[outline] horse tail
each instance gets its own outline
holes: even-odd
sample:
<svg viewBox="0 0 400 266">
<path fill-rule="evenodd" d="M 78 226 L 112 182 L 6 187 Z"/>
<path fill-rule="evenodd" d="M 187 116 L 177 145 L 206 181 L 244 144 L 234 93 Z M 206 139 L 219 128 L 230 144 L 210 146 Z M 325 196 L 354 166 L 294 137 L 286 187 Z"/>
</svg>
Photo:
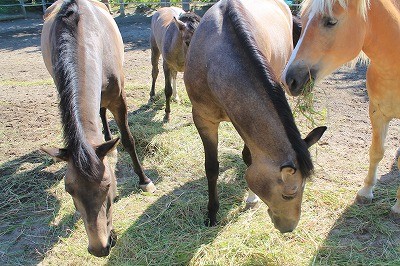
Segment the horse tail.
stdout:
<svg viewBox="0 0 400 266">
<path fill-rule="evenodd" d="M 61 7 L 54 22 L 53 27 L 52 56 L 52 61 L 54 77 L 60 100 L 59 106 L 60 110 L 64 136 L 64 142 L 70 159 L 82 176 L 88 180 L 98 182 L 99 172 L 101 162 L 97 156 L 93 147 L 87 142 L 80 117 L 79 102 L 79 72 L 77 63 L 78 55 L 77 49 L 78 45 L 77 37 L 78 33 L 78 25 L 80 17 L 79 11 L 79 7 L 76 0 L 66 0 Z"/>
<path fill-rule="evenodd" d="M 275 108 L 294 151 L 295 151 L 296 155 L 303 178 L 310 176 L 313 172 L 313 164 L 306 144 L 301 137 L 301 135 L 295 123 L 291 109 L 287 101 L 284 91 L 272 69 L 268 63 L 268 61 L 260 50 L 254 37 L 245 14 L 244 6 L 238 1 L 228 0 L 226 3 L 226 12 L 227 16 L 230 21 L 238 39 L 246 52 L 248 57 L 254 62 L 255 71 L 257 72 L 265 87 L 267 93 Z"/>
</svg>

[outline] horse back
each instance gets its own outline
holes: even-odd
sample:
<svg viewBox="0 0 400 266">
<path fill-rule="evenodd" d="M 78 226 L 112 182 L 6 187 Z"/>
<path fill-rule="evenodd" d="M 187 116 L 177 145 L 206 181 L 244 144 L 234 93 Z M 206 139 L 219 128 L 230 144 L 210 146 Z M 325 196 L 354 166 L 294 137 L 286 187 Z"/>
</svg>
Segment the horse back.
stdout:
<svg viewBox="0 0 400 266">
<path fill-rule="evenodd" d="M 227 1 L 221 1 L 212 7 L 203 17 L 193 37 L 188 51 L 185 76 L 185 82 L 192 84 L 187 89 L 192 102 L 204 103 L 206 105 L 213 102 L 222 109 L 226 109 L 221 102 L 226 98 L 226 92 L 218 88 L 220 84 L 225 84 L 231 92 L 236 89 L 244 89 L 249 86 L 248 81 L 252 79 L 257 82 L 257 78 L 252 76 L 254 62 L 249 58 L 248 53 L 238 35 L 240 34 L 249 35 L 255 41 L 257 48 L 264 56 L 265 62 L 271 69 L 275 77 L 279 77 L 293 49 L 292 32 L 292 17 L 289 9 L 273 0 L 258 0 L 256 5 L 253 0 L 250 4 L 245 1 L 235 1 L 240 8 L 235 10 L 240 12 L 240 16 L 236 19 L 245 26 L 246 30 L 241 32 L 234 28 L 230 15 L 233 9 L 227 9 L 227 5 L 232 4 Z M 239 99 L 239 101 L 249 100 L 251 99 Z M 240 91 L 234 95 L 241 95 Z"/>
<path fill-rule="evenodd" d="M 87 60 L 92 61 L 93 64 L 86 65 L 100 65 L 105 72 L 119 72 L 122 70 L 123 58 L 123 45 L 122 38 L 119 32 L 117 25 L 104 4 L 93 0 L 76 0 L 79 10 L 79 20 L 76 31 L 79 44 L 78 49 L 79 57 L 85 60 L 78 60 L 87 62 Z M 56 35 L 54 23 L 61 7 L 66 0 L 58 0 L 47 9 L 44 16 L 44 21 L 41 40 L 41 47 L 44 60 L 49 73 L 53 76 L 51 57 L 54 43 L 51 39 Z M 108 59 L 113 57 L 113 61 Z"/>
</svg>

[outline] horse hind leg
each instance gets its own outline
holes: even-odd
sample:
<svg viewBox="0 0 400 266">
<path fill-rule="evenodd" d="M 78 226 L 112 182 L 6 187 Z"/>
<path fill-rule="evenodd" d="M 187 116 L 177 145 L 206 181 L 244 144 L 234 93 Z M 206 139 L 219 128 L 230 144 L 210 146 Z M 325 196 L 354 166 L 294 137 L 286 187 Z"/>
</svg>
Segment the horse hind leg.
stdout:
<svg viewBox="0 0 400 266">
<path fill-rule="evenodd" d="M 205 156 L 205 168 L 208 184 L 208 193 L 209 197 L 208 204 L 208 218 L 205 222 L 206 226 L 217 226 L 217 220 L 216 216 L 219 209 L 219 203 L 217 189 L 217 181 L 219 172 L 218 151 L 218 129 L 219 123 L 214 123 L 210 121 L 204 119 L 200 116 L 193 110 L 193 119 L 196 127 L 202 140 L 204 148 Z"/>
<path fill-rule="evenodd" d="M 136 152 L 135 141 L 130 131 L 127 116 L 127 112 L 126 97 L 123 89 L 121 94 L 111 105 L 110 103 L 109 109 L 112 113 L 114 117 L 118 127 L 121 133 L 121 142 L 125 149 L 129 154 L 132 160 L 134 171 L 139 177 L 139 185 L 142 190 L 148 192 L 154 192 L 156 189 L 152 181 L 146 176 L 140 163 Z"/>
<path fill-rule="evenodd" d="M 390 121 L 387 120 L 379 110 L 380 109 L 375 107 L 371 102 L 370 104 L 369 110 L 372 129 L 372 143 L 370 147 L 369 154 L 369 168 L 367 176 L 364 180 L 364 186 L 357 192 L 356 202 L 360 204 L 370 203 L 373 198 L 373 189 L 376 183 L 377 177 L 377 171 L 378 163 L 382 160 L 384 153 L 384 144 L 387 133 L 388 125 Z"/>
<path fill-rule="evenodd" d="M 160 52 L 154 39 L 154 37 L 152 37 L 151 40 L 151 53 L 152 73 L 152 84 L 151 88 L 150 95 L 149 103 L 153 103 L 155 100 L 155 88 L 156 80 L 158 76 L 159 72 L 158 63 L 160 55 Z"/>
<path fill-rule="evenodd" d="M 249 189 L 248 196 L 246 199 L 246 204 L 245 208 L 246 210 L 257 206 L 259 202 L 259 198 L 253 191 Z M 248 168 L 251 164 L 251 154 L 249 149 L 246 144 L 244 147 L 242 151 L 242 156 L 243 160 L 247 166 Z"/>
</svg>

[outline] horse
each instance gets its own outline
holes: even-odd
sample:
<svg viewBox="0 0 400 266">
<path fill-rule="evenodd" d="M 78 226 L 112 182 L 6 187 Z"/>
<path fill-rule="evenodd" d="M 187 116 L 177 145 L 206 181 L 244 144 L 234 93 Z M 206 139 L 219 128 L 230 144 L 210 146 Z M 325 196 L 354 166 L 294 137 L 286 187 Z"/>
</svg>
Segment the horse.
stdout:
<svg viewBox="0 0 400 266">
<path fill-rule="evenodd" d="M 320 127 L 313 130 L 303 140 L 296 125 L 284 91 L 279 81 L 279 74 L 283 69 L 293 49 L 292 31 L 294 22 L 290 10 L 283 0 L 221 0 L 207 11 L 195 32 L 188 50 L 184 75 L 184 80 L 188 95 L 192 104 L 192 114 L 194 122 L 203 143 L 205 156 L 205 170 L 208 182 L 208 217 L 205 224 L 214 227 L 217 223 L 217 214 L 219 203 L 216 185 L 219 171 L 218 152 L 218 128 L 221 121 L 231 121 L 245 143 L 242 153 L 243 160 L 248 167 L 245 173 L 245 178 L 250 189 L 248 201 L 253 201 L 256 195 L 269 206 L 268 213 L 275 227 L 282 233 L 294 230 L 300 218 L 302 197 L 306 180 L 313 172 L 313 164 L 308 148 L 319 140 L 327 127 Z"/>
<path fill-rule="evenodd" d="M 112 221 L 113 202 L 116 197 L 116 179 L 113 167 L 109 158 L 119 142 L 119 138 L 111 139 L 110 135 L 105 142 L 103 138 L 98 111 L 109 109 L 113 115 L 121 133 L 121 141 L 125 149 L 131 156 L 135 173 L 139 176 L 139 183 L 141 188 L 146 191 L 154 191 L 155 187 L 151 180 L 145 175 L 136 153 L 134 140 L 129 128 L 127 117 L 127 106 L 124 88 L 124 79 L 123 66 L 124 48 L 121 35 L 115 22 L 104 4 L 93 0 L 58 0 L 46 10 L 41 39 L 41 46 L 43 58 L 47 69 L 51 75 L 57 88 L 60 100 L 59 105 L 63 129 L 63 138 L 66 147 L 62 149 L 54 148 L 41 148 L 52 157 L 68 162 L 64 179 L 65 183 L 65 189 L 72 197 L 75 206 L 83 219 L 89 242 L 87 251 L 96 256 L 107 256 L 116 241 L 116 235 L 113 230 Z"/>
<path fill-rule="evenodd" d="M 175 7 L 162 7 L 152 16 L 151 25 L 151 34 L 150 38 L 151 52 L 152 76 L 152 84 L 149 102 L 153 102 L 155 95 L 155 83 L 159 73 L 158 64 L 160 54 L 162 55 L 163 63 L 163 68 L 165 79 L 165 90 L 166 104 L 164 121 L 168 122 L 170 118 L 170 103 L 171 97 L 179 103 L 179 95 L 177 94 L 176 81 L 177 72 L 183 72 L 184 68 L 187 49 L 190 43 L 191 38 L 200 21 L 200 17 L 196 14 L 192 12 L 185 12 L 183 9 Z M 172 78 L 172 87 L 171 85 Z"/>
<path fill-rule="evenodd" d="M 384 144 L 389 122 L 394 118 L 400 118 L 400 67 L 398 63 L 400 58 L 396 45 L 400 40 L 400 30 L 398 26 L 400 22 L 400 7 L 396 1 L 390 0 L 371 1 L 366 0 L 339 1 L 335 0 L 307 0 L 302 4 L 301 19 L 304 26 L 299 42 L 292 55 L 282 77 L 287 86 L 288 92 L 295 96 L 301 94 L 304 90 L 311 89 L 310 83 L 319 81 L 343 64 L 366 56 L 370 61 L 366 76 L 366 85 L 369 98 L 369 115 L 372 127 L 372 141 L 369 152 L 369 169 L 362 188 L 357 193 L 356 202 L 362 204 L 371 202 L 373 198 L 373 190 L 377 180 L 377 167 L 384 154 Z M 396 194 L 397 201 L 391 209 L 391 215 L 396 219 L 400 218 L 400 187 Z"/>
</svg>

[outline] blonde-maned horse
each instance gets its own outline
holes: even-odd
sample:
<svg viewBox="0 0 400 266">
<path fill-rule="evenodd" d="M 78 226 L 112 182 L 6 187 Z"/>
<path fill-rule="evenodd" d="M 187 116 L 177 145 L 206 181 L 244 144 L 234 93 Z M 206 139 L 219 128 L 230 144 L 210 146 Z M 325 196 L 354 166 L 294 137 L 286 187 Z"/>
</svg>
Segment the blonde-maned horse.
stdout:
<svg viewBox="0 0 400 266">
<path fill-rule="evenodd" d="M 362 51 L 370 60 L 367 72 L 366 83 L 369 99 L 369 114 L 372 126 L 372 142 L 369 153 L 370 164 L 368 174 L 364 181 L 364 187 L 358 191 L 357 198 L 358 203 L 370 202 L 373 198 L 373 189 L 377 179 L 377 167 L 384 154 L 384 143 L 389 123 L 392 118 L 400 118 L 400 55 L 397 44 L 400 43 L 400 3 L 396 0 L 307 0 L 303 3 L 301 18 L 303 25 L 303 30 L 299 42 L 296 46 L 282 77 L 287 85 L 289 93 L 296 96 L 311 84 L 310 80 L 319 81 L 343 64 L 356 58 Z M 393 217 L 400 217 L 400 187 L 397 191 L 397 201 L 391 209 Z"/>
<path fill-rule="evenodd" d="M 41 37 L 41 46 L 44 62 L 56 85 L 60 101 L 59 105 L 64 134 L 65 149 L 43 148 L 49 155 L 67 162 L 67 170 L 64 178 L 66 191 L 71 195 L 76 208 L 81 214 L 89 240 L 88 251 L 95 256 L 107 256 L 116 241 L 112 220 L 113 202 L 116 196 L 116 180 L 113 166 L 109 155 L 119 142 L 119 138 L 112 140 L 109 134 L 104 141 L 99 116 L 99 110 L 110 109 L 121 132 L 121 141 L 126 150 L 131 156 L 135 172 L 139 177 L 139 184 L 145 191 L 154 191 L 155 187 L 149 178 L 145 175 L 137 157 L 134 140 L 130 132 L 127 120 L 127 108 L 124 89 L 124 79 L 123 66 L 124 48 L 121 35 L 115 22 L 104 4 L 93 0 L 59 0 L 47 9 Z"/>
<path fill-rule="evenodd" d="M 243 158 L 248 167 L 244 176 L 251 191 L 249 196 L 254 199 L 254 193 L 262 199 L 269 207 L 268 213 L 275 227 L 283 233 L 293 231 L 300 220 L 302 197 L 307 177 L 313 172 L 313 165 L 308 148 L 321 137 L 326 127 L 315 128 L 303 141 L 294 120 L 283 89 L 280 85 L 279 76 L 288 60 L 293 48 L 292 32 L 294 23 L 289 7 L 281 0 L 221 0 L 207 11 L 194 34 L 188 51 L 184 77 L 185 84 L 193 107 L 192 112 L 194 121 L 203 143 L 205 154 L 205 165 L 209 195 L 207 224 L 212 226 L 217 224 L 216 216 L 219 206 L 217 187 L 217 181 L 219 169 L 218 156 L 218 127 L 221 121 L 231 121 L 244 141 Z"/>
<path fill-rule="evenodd" d="M 152 85 L 150 93 L 150 102 L 154 101 L 155 93 L 155 83 L 159 73 L 158 64 L 160 54 L 162 55 L 164 76 L 165 76 L 165 90 L 166 104 L 164 121 L 168 122 L 170 118 L 170 104 L 171 96 L 174 100 L 179 101 L 179 97 L 177 93 L 176 82 L 177 72 L 183 72 L 184 68 L 187 49 L 193 34 L 197 27 L 200 21 L 200 17 L 196 14 L 192 12 L 185 12 L 183 9 L 175 7 L 165 7 L 160 9 L 152 16 L 150 41 L 151 49 L 152 77 Z"/>
</svg>

